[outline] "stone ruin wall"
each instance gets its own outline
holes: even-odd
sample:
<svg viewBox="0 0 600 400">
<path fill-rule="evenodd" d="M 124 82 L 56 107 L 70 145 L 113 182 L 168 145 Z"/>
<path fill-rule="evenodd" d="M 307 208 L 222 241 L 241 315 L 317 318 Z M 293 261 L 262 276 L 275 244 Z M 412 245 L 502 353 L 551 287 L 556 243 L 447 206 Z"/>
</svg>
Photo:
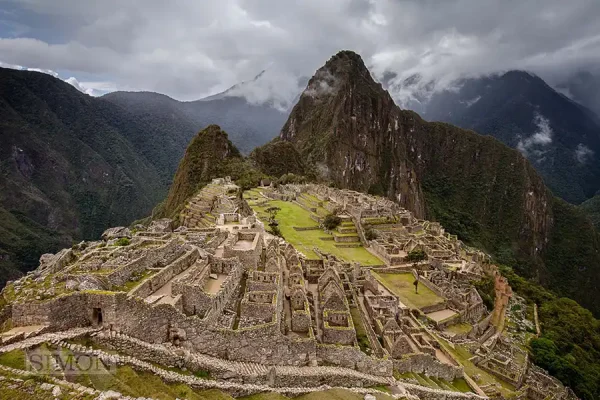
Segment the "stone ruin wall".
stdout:
<svg viewBox="0 0 600 400">
<path fill-rule="evenodd" d="M 158 289 L 170 281 L 173 277 L 178 275 L 191 266 L 200 256 L 200 251 L 195 247 L 194 249 L 186 253 L 154 275 L 144 281 L 130 292 L 130 295 L 134 295 L 144 299 L 149 296 Z"/>
<path fill-rule="evenodd" d="M 317 344 L 316 347 L 318 361 L 346 368 L 355 369 L 359 371 L 379 376 L 392 376 L 393 372 L 393 362 L 389 359 L 371 357 L 360 350 L 360 348 L 352 346 L 340 346 L 332 344 Z"/>
<path fill-rule="evenodd" d="M 393 360 L 394 368 L 396 370 L 401 374 L 410 372 L 417 373 L 423 373 L 427 375 L 443 379 L 451 382 L 455 379 L 463 377 L 463 369 L 457 366 L 454 366 L 442 363 L 434 356 L 426 353 L 419 353 L 406 358 Z"/>
<path fill-rule="evenodd" d="M 194 351 L 221 358 L 246 362 L 253 362 L 268 365 L 285 365 L 304 366 L 317 357 L 326 362 L 380 376 L 392 376 L 391 360 L 382 360 L 368 356 L 357 348 L 346 346 L 318 346 L 314 337 L 302 339 L 292 339 L 281 332 L 280 321 L 237 330 L 211 328 L 206 326 L 206 322 L 197 317 L 187 317 L 168 304 L 150 305 L 140 299 L 127 297 L 126 293 L 107 294 L 103 293 L 82 292 L 62 297 L 43 303 L 16 304 L 13 308 L 13 319 L 15 326 L 38 324 L 49 324 L 51 330 L 67 330 L 75 327 L 88 326 L 93 324 L 92 308 L 102 309 L 103 325 L 122 332 L 127 335 L 151 343 L 163 343 L 169 340 L 170 329 L 182 330 L 189 346 Z"/>
<path fill-rule="evenodd" d="M 245 267 L 247 269 L 256 269 L 262 253 L 262 246 L 259 241 L 262 240 L 262 233 L 255 231 L 245 231 L 243 232 L 238 232 L 230 237 L 225 244 L 223 254 L 223 258 L 229 258 L 238 257 L 240 261 Z M 253 239 L 252 248 L 247 250 L 236 249 L 232 249 L 241 234 L 245 237 L 253 234 Z"/>
<path fill-rule="evenodd" d="M 162 259 L 162 254 L 169 254 L 178 247 L 177 239 L 173 239 L 163 246 L 148 250 L 145 254 L 129 263 L 119 267 L 106 276 L 107 282 L 112 286 L 121 286 L 129 280 L 131 276 L 142 272 L 146 269 L 160 263 Z M 180 252 L 184 252 L 182 248 Z M 176 257 L 180 255 L 179 253 Z"/>
<path fill-rule="evenodd" d="M 236 293 L 241 281 L 243 273 L 243 266 L 235 259 L 220 259 L 209 256 L 208 265 L 204 267 L 199 281 L 191 283 L 186 280 L 177 281 L 172 283 L 172 294 L 182 294 L 182 305 L 184 313 L 188 315 L 192 315 L 196 314 L 204 318 L 206 322 L 211 321 L 215 321 L 226 306 L 232 296 Z M 228 274 L 219 291 L 215 294 L 210 294 L 203 291 L 204 286 L 211 273 L 222 274 Z"/>
</svg>

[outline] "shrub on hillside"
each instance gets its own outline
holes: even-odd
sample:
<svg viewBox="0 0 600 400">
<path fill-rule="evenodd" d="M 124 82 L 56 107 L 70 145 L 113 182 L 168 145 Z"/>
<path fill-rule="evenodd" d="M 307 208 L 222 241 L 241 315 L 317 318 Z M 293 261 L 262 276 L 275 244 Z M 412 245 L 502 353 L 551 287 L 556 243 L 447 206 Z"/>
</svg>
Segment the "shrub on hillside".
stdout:
<svg viewBox="0 0 600 400">
<path fill-rule="evenodd" d="M 125 237 L 121 237 L 123 238 L 119 238 L 115 243 L 116 246 L 126 246 L 130 244 L 130 239 L 129 239 Z"/>
<path fill-rule="evenodd" d="M 371 228 L 367 228 L 365 232 L 365 239 L 369 241 L 377 239 L 378 236 L 376 231 Z"/>
<path fill-rule="evenodd" d="M 325 218 L 323 222 L 323 226 L 328 230 L 333 230 L 338 227 L 341 223 L 342 222 L 340 217 L 336 215 L 332 214 L 328 214 Z"/>
</svg>

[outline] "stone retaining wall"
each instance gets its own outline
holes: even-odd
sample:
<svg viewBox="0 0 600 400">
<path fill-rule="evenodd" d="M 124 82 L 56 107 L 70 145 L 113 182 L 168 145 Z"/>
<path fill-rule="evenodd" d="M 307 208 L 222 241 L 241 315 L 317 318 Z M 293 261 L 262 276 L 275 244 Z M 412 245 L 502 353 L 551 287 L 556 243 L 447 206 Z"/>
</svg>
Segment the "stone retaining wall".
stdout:
<svg viewBox="0 0 600 400">
<path fill-rule="evenodd" d="M 393 371 L 393 364 L 391 360 L 387 359 L 380 359 L 369 356 L 361 351 L 358 347 L 350 346 L 344 346 L 321 344 L 317 344 L 317 357 L 321 362 L 346 368 L 355 369 L 358 371 L 380 376 L 391 376 Z"/>
<path fill-rule="evenodd" d="M 449 365 L 441 362 L 434 356 L 423 353 L 417 353 L 406 358 L 393 360 L 394 368 L 396 370 L 401 374 L 410 372 L 419 373 L 443 379 L 448 381 L 452 381 L 463 376 L 463 369 L 460 367 Z"/>
</svg>

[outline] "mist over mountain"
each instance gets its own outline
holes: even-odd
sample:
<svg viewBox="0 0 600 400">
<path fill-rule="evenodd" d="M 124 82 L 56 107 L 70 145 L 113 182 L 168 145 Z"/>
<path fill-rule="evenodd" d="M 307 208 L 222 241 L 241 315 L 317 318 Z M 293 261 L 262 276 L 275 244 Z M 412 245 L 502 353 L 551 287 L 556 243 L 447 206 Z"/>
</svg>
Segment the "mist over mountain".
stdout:
<svg viewBox="0 0 600 400">
<path fill-rule="evenodd" d="M 307 78 L 294 78 L 275 70 L 261 72 L 253 80 L 237 84 L 225 91 L 196 101 L 182 102 L 160 94 L 149 92 L 112 92 L 102 98 L 124 107 L 137 115 L 151 118 L 159 126 L 177 125 L 176 132 L 185 133 L 186 141 L 179 146 L 182 152 L 190 139 L 202 128 L 211 124 L 217 124 L 229 133 L 231 140 L 242 153 L 247 154 L 256 147 L 266 143 L 278 134 L 285 121 L 290 110 L 306 82 Z"/>
</svg>

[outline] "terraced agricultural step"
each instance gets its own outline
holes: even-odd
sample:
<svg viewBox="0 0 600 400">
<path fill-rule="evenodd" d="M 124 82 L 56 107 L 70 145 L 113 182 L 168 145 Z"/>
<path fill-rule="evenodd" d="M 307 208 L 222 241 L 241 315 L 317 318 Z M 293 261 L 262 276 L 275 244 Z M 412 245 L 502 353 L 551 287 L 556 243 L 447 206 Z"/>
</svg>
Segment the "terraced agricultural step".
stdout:
<svg viewBox="0 0 600 400">
<path fill-rule="evenodd" d="M 350 226 L 341 226 L 341 225 L 337 228 L 337 232 L 338 232 L 341 234 L 357 233 L 357 230 L 354 225 Z"/>
</svg>

